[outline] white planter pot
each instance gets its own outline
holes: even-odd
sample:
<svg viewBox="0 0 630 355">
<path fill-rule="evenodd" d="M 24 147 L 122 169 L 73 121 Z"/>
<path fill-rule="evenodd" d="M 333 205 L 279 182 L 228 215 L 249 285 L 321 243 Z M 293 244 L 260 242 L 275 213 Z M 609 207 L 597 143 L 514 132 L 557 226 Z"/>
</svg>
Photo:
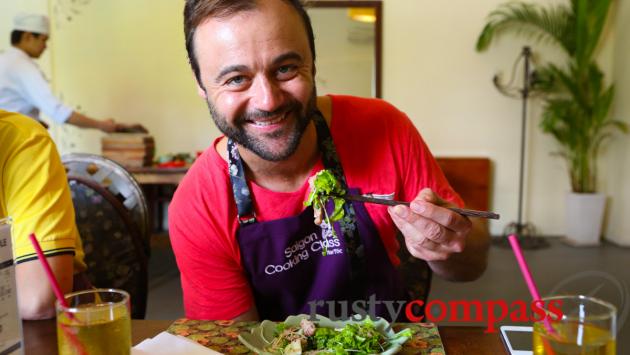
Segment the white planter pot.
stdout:
<svg viewBox="0 0 630 355">
<path fill-rule="evenodd" d="M 599 193 L 575 193 L 571 192 L 566 195 L 566 241 L 570 244 L 577 246 L 594 246 L 600 244 L 601 233 L 605 207 L 606 195 Z"/>
</svg>

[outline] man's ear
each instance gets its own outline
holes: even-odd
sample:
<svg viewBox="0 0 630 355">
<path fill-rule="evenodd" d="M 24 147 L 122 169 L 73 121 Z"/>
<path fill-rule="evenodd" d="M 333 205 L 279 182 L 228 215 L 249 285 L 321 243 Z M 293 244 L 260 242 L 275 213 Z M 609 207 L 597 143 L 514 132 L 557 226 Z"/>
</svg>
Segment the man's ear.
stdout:
<svg viewBox="0 0 630 355">
<path fill-rule="evenodd" d="M 197 92 L 199 96 L 205 100 L 207 100 L 207 95 L 206 91 L 199 82 L 196 78 L 196 77 L 194 78 L 197 85 Z"/>
</svg>

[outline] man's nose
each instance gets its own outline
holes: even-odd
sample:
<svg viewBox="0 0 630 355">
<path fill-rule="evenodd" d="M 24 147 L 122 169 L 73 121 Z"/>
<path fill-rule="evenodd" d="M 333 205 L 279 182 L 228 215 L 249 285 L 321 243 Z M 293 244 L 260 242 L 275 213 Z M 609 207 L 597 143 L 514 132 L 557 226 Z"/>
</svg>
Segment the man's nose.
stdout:
<svg viewBox="0 0 630 355">
<path fill-rule="evenodd" d="M 256 81 L 253 87 L 253 90 L 251 102 L 253 103 L 255 109 L 262 111 L 273 112 L 283 104 L 283 96 L 282 91 L 277 82 L 265 77 L 259 77 Z"/>
</svg>

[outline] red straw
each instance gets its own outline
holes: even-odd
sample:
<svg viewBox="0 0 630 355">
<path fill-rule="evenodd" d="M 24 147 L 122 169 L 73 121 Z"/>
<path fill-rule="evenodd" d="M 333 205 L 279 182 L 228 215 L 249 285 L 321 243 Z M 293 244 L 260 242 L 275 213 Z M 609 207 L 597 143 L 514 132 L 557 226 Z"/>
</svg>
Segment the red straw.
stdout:
<svg viewBox="0 0 630 355">
<path fill-rule="evenodd" d="M 522 274 L 528 287 L 530 293 L 534 301 L 540 301 L 541 299 L 537 288 L 530 271 L 517 238 L 514 234 L 508 236 L 509 241 L 516 258 Z M 551 334 L 556 334 L 556 331 L 552 327 L 547 316 L 545 316 L 543 322 L 547 330 Z"/>
<path fill-rule="evenodd" d="M 52 288 L 58 300 L 63 307 L 64 308 L 69 308 L 64 296 L 48 262 L 34 233 L 30 233 L 29 238 L 32 244 L 43 267 Z M 72 344 L 73 344 L 80 355 L 87 355 L 87 352 L 79 341 L 75 334 L 72 334 L 68 328 L 63 324 L 59 323 L 60 326 Z M 69 318 L 76 319 L 72 313 L 66 312 Z"/>
</svg>

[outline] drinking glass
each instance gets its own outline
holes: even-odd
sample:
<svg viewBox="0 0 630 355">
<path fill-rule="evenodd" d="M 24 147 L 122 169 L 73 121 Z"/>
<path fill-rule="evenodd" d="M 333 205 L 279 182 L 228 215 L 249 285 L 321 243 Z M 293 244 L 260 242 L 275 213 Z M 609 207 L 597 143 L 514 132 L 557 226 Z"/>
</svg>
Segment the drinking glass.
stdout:
<svg viewBox="0 0 630 355">
<path fill-rule="evenodd" d="M 534 355 L 612 355 L 616 355 L 616 307 L 609 303 L 593 297 L 580 295 L 562 295 L 543 298 L 544 306 L 550 316 L 549 321 L 534 322 L 533 339 Z M 556 313 L 562 313 L 562 318 L 554 317 Z"/>
<path fill-rule="evenodd" d="M 130 312 L 129 303 L 129 294 L 124 291 L 112 289 L 92 289 L 64 295 L 69 307 L 63 307 L 58 300 L 56 304 L 57 316 L 57 326 L 58 350 L 60 355 L 76 354 L 83 355 L 87 354 L 92 355 L 102 354 L 106 355 L 130 354 L 131 342 Z"/>
</svg>

